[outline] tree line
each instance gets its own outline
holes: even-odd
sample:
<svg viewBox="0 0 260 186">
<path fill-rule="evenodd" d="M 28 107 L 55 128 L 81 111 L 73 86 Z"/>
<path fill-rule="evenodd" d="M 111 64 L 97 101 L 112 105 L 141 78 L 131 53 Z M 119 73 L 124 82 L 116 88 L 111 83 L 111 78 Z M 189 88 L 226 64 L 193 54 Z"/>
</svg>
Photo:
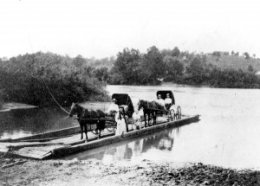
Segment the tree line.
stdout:
<svg viewBox="0 0 260 186">
<path fill-rule="evenodd" d="M 68 106 L 73 102 L 80 102 L 90 100 L 100 101 L 108 99 L 108 97 L 104 88 L 104 83 L 98 80 L 93 74 L 93 68 L 89 65 L 87 65 L 86 60 L 80 56 L 72 58 L 51 53 L 45 53 L 39 52 L 34 54 L 27 54 L 0 61 L 0 100 L 7 102 L 12 101 L 19 102 L 41 106 L 53 106 L 55 103 L 51 95 L 52 94 L 59 103 L 64 106 Z"/>
<path fill-rule="evenodd" d="M 207 62 L 207 54 L 197 54 L 186 52 L 188 51 L 182 52 L 176 47 L 171 50 L 164 50 L 160 51 L 157 47 L 153 46 L 148 49 L 146 53 L 140 53 L 139 50 L 126 48 L 121 52 L 119 52 L 113 66 L 109 72 L 107 69 L 102 69 L 104 77 L 105 75 L 108 83 L 113 84 L 127 84 L 134 85 L 159 84 L 163 82 L 170 82 L 179 84 L 198 85 L 204 85 L 214 87 L 239 88 L 260 88 L 260 79 L 255 74 L 255 69 L 250 65 L 248 65 L 248 70 L 222 69 Z M 212 55 L 216 55 L 213 51 Z"/>
<path fill-rule="evenodd" d="M 159 50 L 156 46 L 151 46 L 145 53 L 141 53 L 139 50 L 126 48 L 119 52 L 116 57 L 105 58 L 101 59 L 89 58 L 85 58 L 79 55 L 73 58 L 68 56 L 63 56 L 52 53 L 45 53 L 39 52 L 32 54 L 21 55 L 0 61 L 0 104 L 5 101 L 10 101 L 21 102 L 41 106 L 50 106 L 55 104 L 50 94 L 54 96 L 61 105 L 67 106 L 74 102 L 80 102 L 89 100 L 98 101 L 109 100 L 108 96 L 104 88 L 105 84 L 136 85 L 157 85 L 164 82 L 170 82 L 179 84 L 196 85 L 204 85 L 214 87 L 239 88 L 260 88 L 260 80 L 255 74 L 256 70 L 249 64 L 247 70 L 223 69 L 211 64 L 207 61 L 207 54 L 197 54 L 184 51 L 180 51 L 178 47 L 170 49 Z M 210 54 L 219 58 L 222 55 L 230 55 L 217 52 Z"/>
</svg>

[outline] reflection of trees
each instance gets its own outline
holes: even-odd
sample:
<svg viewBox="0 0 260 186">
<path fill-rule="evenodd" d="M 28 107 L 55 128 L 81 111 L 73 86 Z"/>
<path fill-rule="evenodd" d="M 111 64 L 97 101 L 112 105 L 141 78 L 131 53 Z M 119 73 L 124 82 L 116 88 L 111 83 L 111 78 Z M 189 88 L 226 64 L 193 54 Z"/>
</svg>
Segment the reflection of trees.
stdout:
<svg viewBox="0 0 260 186">
<path fill-rule="evenodd" d="M 13 110 L 9 112 L 0 113 L 0 139 L 3 135 L 3 133 L 8 134 L 8 136 L 12 137 L 16 137 L 16 134 L 19 130 L 19 132 L 24 131 L 25 134 L 31 133 L 34 134 L 69 127 L 73 125 L 73 120 L 71 119 L 67 119 L 65 115 L 60 110 L 53 108 L 45 108 L 43 109 L 23 109 Z"/>
</svg>

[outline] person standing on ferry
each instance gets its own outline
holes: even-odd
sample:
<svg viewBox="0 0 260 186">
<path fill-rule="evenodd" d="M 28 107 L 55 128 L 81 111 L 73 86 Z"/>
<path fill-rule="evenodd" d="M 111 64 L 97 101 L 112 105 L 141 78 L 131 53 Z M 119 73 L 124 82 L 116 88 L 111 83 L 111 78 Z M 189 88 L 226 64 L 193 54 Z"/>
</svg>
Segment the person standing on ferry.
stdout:
<svg viewBox="0 0 260 186">
<path fill-rule="evenodd" d="M 164 102 L 165 102 L 165 107 L 168 111 L 170 109 L 173 104 L 171 103 L 173 102 L 171 96 L 170 98 L 170 94 L 168 92 L 166 95 L 166 98 Z"/>
<path fill-rule="evenodd" d="M 112 102 L 109 107 L 107 111 L 108 114 L 114 116 L 119 112 L 119 106 L 115 103 L 117 103 L 117 101 L 114 97 L 114 99 L 112 99 Z"/>
</svg>

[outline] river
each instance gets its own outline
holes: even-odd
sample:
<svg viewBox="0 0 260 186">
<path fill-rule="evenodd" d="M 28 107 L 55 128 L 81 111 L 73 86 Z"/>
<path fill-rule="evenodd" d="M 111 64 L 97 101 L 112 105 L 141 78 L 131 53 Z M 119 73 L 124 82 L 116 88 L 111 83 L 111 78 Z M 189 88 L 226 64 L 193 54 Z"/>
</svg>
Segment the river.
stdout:
<svg viewBox="0 0 260 186">
<path fill-rule="evenodd" d="M 182 107 L 183 114 L 201 114 L 200 121 L 195 123 L 178 128 L 167 130 L 151 135 L 140 138 L 77 154 L 66 158 L 71 159 L 75 158 L 82 159 L 94 158 L 107 162 L 123 160 L 136 161 L 146 159 L 164 161 L 187 162 L 199 162 L 233 168 L 251 168 L 260 169 L 260 127 L 259 123 L 260 119 L 260 90 L 254 89 L 234 89 L 212 88 L 184 86 L 169 84 L 158 86 L 107 86 L 107 90 L 110 94 L 115 93 L 128 93 L 131 97 L 135 105 L 139 99 L 155 100 L 156 90 L 172 90 L 175 96 L 176 104 Z M 78 125 L 75 121 L 67 118 L 65 114 L 58 110 L 52 109 L 33 109 L 35 110 L 17 111 L 6 113 L 0 113 L 1 121 L 1 125 L 0 138 L 5 138 L 22 136 Z"/>
</svg>

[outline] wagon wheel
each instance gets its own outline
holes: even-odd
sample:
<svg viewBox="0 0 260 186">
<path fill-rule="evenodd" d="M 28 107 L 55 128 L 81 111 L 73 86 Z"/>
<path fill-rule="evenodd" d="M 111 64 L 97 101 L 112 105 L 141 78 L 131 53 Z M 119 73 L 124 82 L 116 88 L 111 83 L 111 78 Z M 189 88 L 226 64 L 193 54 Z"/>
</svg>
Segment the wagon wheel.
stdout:
<svg viewBox="0 0 260 186">
<path fill-rule="evenodd" d="M 110 124 L 107 128 L 106 126 L 107 131 L 113 133 L 115 132 L 116 128 L 116 124 L 111 124 L 111 122 L 109 122 Z"/>
<path fill-rule="evenodd" d="M 114 133 L 116 129 L 116 127 L 108 127 L 110 128 L 106 128 L 108 132 Z"/>
<path fill-rule="evenodd" d="M 91 131 L 94 135 L 98 135 L 98 132 L 95 130 L 91 130 Z"/>
</svg>

